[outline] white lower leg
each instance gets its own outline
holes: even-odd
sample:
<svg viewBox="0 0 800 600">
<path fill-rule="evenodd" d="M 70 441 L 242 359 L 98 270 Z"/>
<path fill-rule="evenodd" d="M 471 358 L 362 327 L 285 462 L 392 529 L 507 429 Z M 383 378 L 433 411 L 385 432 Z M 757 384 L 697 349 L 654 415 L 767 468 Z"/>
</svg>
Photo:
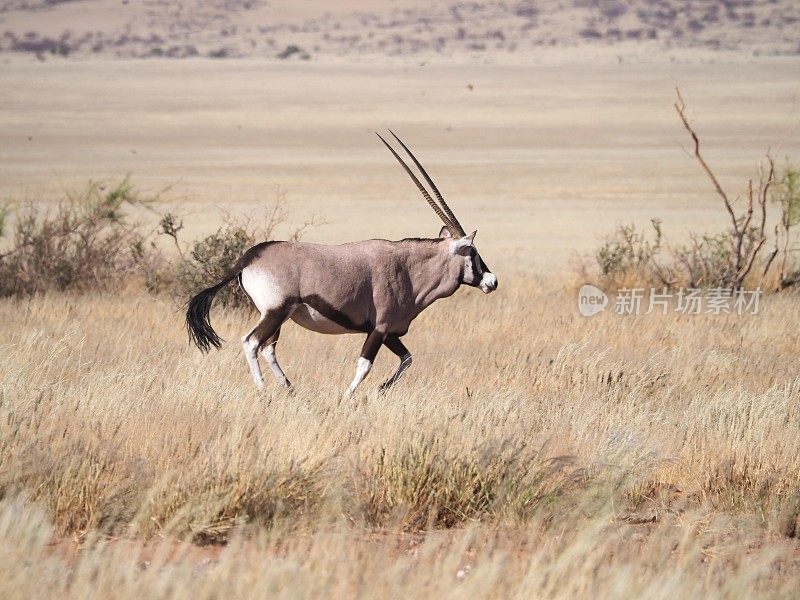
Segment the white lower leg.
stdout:
<svg viewBox="0 0 800 600">
<path fill-rule="evenodd" d="M 346 396 L 350 396 L 369 373 L 372 367 L 372 362 L 365 358 L 360 357 L 357 364 L 356 374 L 346 393 Z"/>
<path fill-rule="evenodd" d="M 243 349 L 255 383 L 258 388 L 262 388 L 264 384 L 263 377 L 258 360 L 258 344 L 255 340 L 249 339 L 246 335 L 242 340 Z"/>
<path fill-rule="evenodd" d="M 290 388 L 291 384 L 285 375 L 276 358 L 276 344 L 274 343 L 263 350 L 262 354 L 267 361 L 270 368 L 278 381 L 285 387 Z"/>
<path fill-rule="evenodd" d="M 412 355 L 409 353 L 402 357 L 400 363 L 397 368 L 395 372 L 387 381 L 383 383 L 381 387 L 385 389 L 391 386 L 398 381 L 405 371 L 412 363 Z"/>
</svg>

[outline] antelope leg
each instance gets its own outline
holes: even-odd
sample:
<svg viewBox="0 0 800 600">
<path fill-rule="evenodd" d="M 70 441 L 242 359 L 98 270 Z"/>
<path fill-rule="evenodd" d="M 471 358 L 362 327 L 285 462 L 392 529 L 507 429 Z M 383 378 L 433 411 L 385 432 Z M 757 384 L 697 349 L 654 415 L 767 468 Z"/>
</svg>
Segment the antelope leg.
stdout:
<svg viewBox="0 0 800 600">
<path fill-rule="evenodd" d="M 380 389 L 384 391 L 396 383 L 405 371 L 412 363 L 412 355 L 397 336 L 388 335 L 383 344 L 396 355 L 400 358 L 400 362 L 394 374 L 382 384 Z"/>
<path fill-rule="evenodd" d="M 284 308 L 267 311 L 256 326 L 242 338 L 242 345 L 255 383 L 260 389 L 264 385 L 262 372 L 258 360 L 258 353 L 267 345 L 271 345 L 277 338 L 281 326 L 288 316 L 288 311 Z"/>
<path fill-rule="evenodd" d="M 276 379 L 286 388 L 291 388 L 292 386 L 290 382 L 284 373 L 276 357 L 276 346 L 277 340 L 273 342 L 262 351 L 262 354 L 265 358 Z"/>
<path fill-rule="evenodd" d="M 380 347 L 384 341 L 385 337 L 384 333 L 373 330 L 368 336 L 362 348 L 361 355 L 358 361 L 355 376 L 353 380 L 345 394 L 346 397 L 350 397 L 358 386 L 370 372 L 374 360 Z"/>
</svg>

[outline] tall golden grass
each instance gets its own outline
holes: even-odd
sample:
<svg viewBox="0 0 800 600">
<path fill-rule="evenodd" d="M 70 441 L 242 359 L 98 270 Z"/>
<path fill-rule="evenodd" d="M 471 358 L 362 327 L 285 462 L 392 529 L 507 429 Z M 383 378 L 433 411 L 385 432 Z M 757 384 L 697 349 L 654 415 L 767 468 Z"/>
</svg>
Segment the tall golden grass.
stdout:
<svg viewBox="0 0 800 600">
<path fill-rule="evenodd" d="M 436 305 L 417 320 L 406 340 L 416 360 L 400 385 L 381 396 L 376 388 L 397 360 L 389 353 L 380 354 L 373 373 L 353 399 L 341 398 L 354 369 L 361 339 L 319 336 L 287 324 L 277 354 L 297 389 L 289 394 L 274 384 L 259 392 L 251 383 L 238 340 L 255 318 L 248 311 L 214 309 L 211 321 L 228 342 L 222 350 L 204 357 L 187 343 L 179 307 L 135 290 L 129 294 L 47 295 L 0 304 L 0 597 L 235 597 L 420 597 L 569 597 L 784 596 L 800 588 L 800 377 L 797 370 L 800 325 L 796 296 L 776 295 L 763 300 L 759 315 L 579 316 L 573 294 L 517 277 L 503 280 L 493 297 L 469 289 Z"/>
</svg>

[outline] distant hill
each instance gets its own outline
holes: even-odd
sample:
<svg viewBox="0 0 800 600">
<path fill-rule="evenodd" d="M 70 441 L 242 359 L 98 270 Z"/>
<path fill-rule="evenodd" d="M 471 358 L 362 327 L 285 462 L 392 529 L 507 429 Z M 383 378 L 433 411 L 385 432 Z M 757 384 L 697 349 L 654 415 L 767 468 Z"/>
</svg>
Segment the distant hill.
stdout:
<svg viewBox="0 0 800 600">
<path fill-rule="evenodd" d="M 514 54 L 531 55 L 554 48 L 610 48 L 629 53 L 637 48 L 737 53 L 743 56 L 800 54 L 800 3 L 796 0 L 629 0 L 560 0 L 505 2 L 377 2 L 373 1 L 305 2 L 246 0 L 8 0 L 0 6 L 0 53 L 37 56 L 41 59 L 102 57 L 111 58 L 183 58 L 197 56 L 220 58 L 266 57 L 281 61 L 331 57 L 383 57 L 464 56 L 472 58 Z"/>
</svg>

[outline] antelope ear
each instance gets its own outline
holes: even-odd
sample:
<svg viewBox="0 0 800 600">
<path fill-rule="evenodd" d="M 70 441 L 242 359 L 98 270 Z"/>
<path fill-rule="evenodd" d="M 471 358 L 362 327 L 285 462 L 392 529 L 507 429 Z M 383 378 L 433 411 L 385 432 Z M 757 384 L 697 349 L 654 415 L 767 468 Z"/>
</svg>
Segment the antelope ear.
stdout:
<svg viewBox="0 0 800 600">
<path fill-rule="evenodd" d="M 438 237 L 441 238 L 451 238 L 452 236 L 447 226 L 443 226 L 440 231 Z"/>
<path fill-rule="evenodd" d="M 459 254 L 464 253 L 464 250 L 474 246 L 474 238 L 477 232 L 475 230 L 472 234 L 463 237 L 456 240 L 451 243 L 450 248 L 451 254 Z"/>
</svg>

